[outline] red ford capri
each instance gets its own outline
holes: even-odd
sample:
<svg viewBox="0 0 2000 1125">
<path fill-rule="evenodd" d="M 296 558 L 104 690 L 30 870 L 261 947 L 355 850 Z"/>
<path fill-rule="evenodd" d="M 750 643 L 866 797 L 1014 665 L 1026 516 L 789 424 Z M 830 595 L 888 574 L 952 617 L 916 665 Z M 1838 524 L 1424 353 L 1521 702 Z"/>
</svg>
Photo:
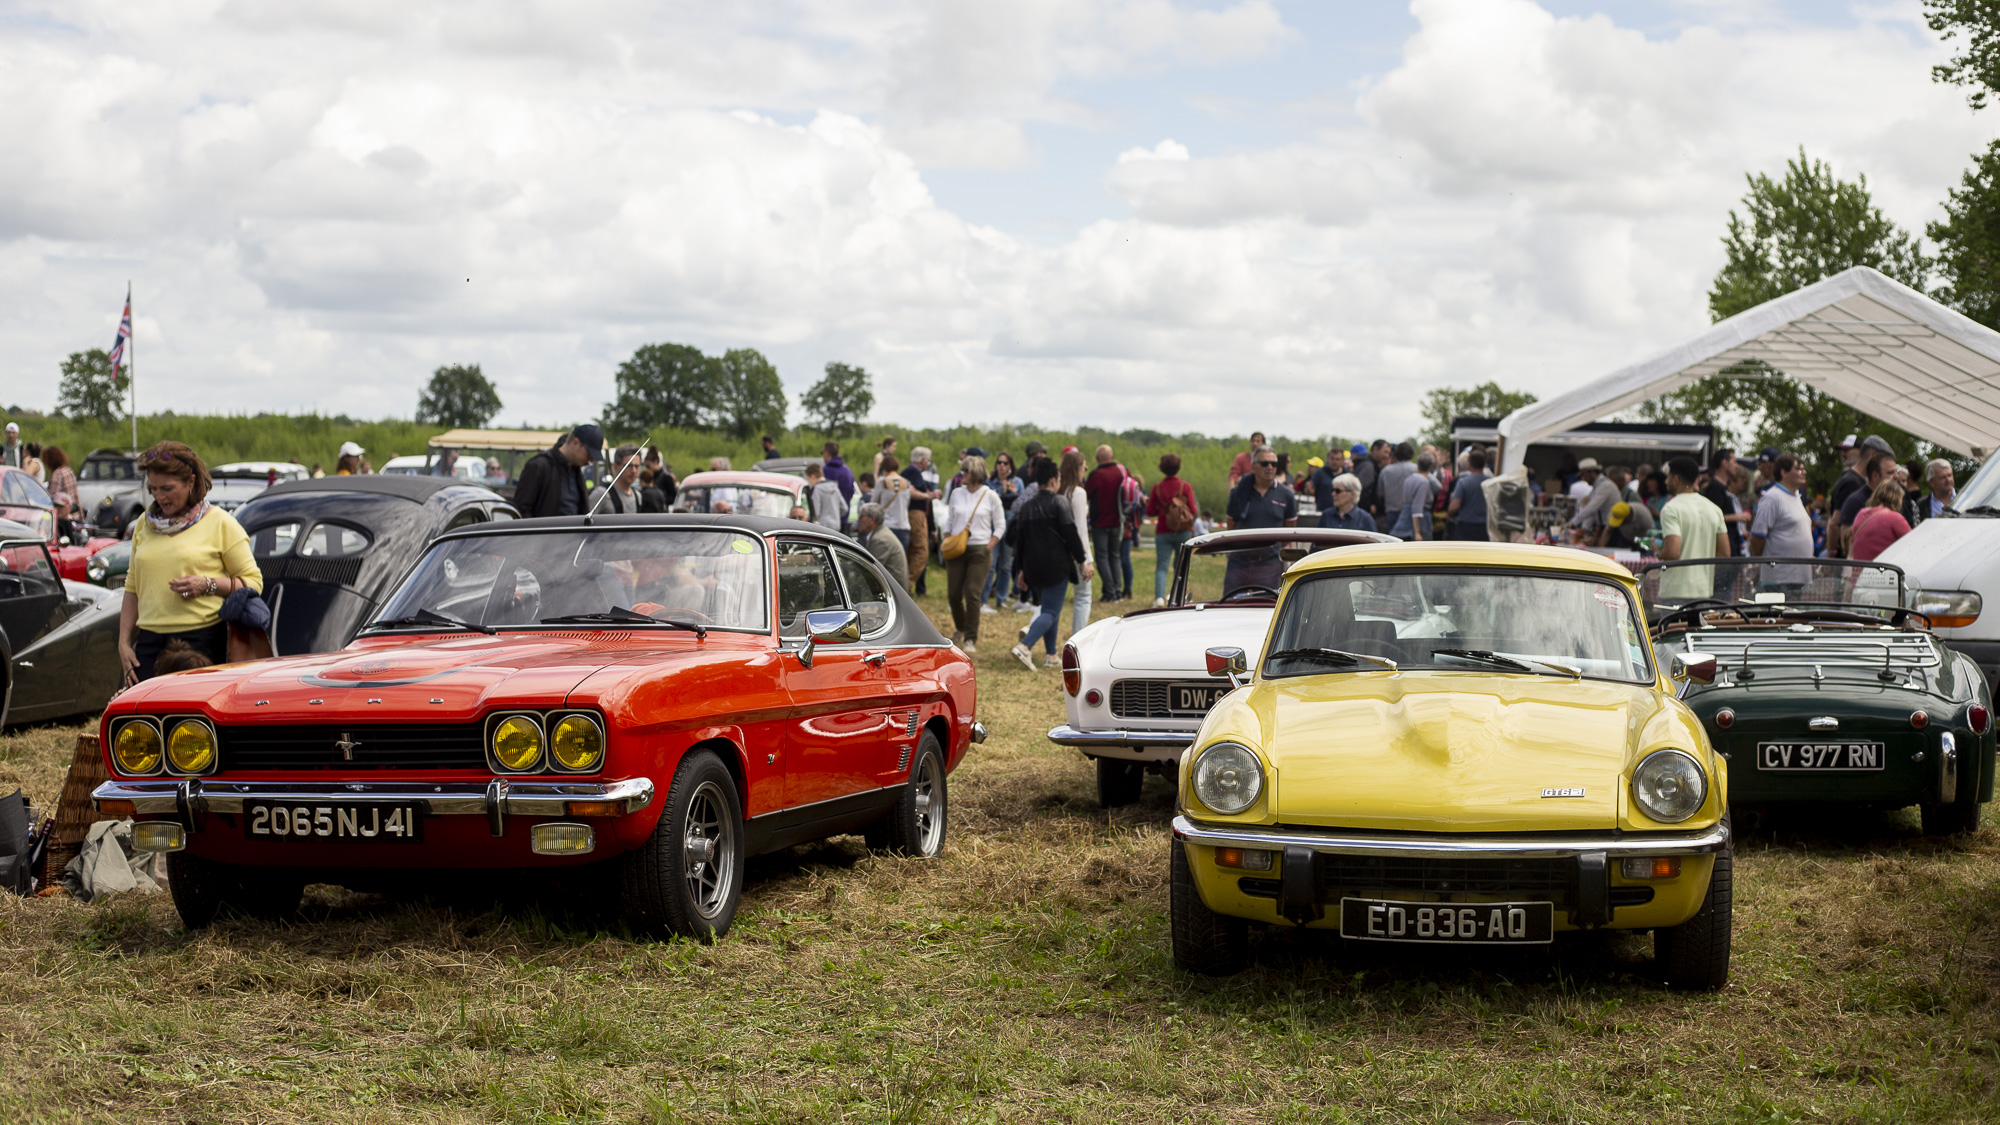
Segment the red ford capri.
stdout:
<svg viewBox="0 0 2000 1125">
<path fill-rule="evenodd" d="M 189 927 L 205 926 L 224 905 L 264 916 L 294 911 L 309 881 L 368 887 L 394 873 L 616 865 L 623 915 L 638 931 L 707 940 L 727 932 L 740 899 L 747 857 L 828 836 L 861 832 L 872 847 L 927 858 L 944 847 L 948 775 L 986 731 L 976 720 L 974 669 L 894 580 L 849 540 L 798 522 L 746 516 L 630 515 L 508 521 L 447 534 L 432 545 L 349 645 L 337 652 L 220 666 L 156 678 L 121 693 L 104 712 L 101 734 L 112 779 L 94 792 L 100 812 L 135 817 L 137 846 L 166 853 L 174 904 Z"/>
</svg>

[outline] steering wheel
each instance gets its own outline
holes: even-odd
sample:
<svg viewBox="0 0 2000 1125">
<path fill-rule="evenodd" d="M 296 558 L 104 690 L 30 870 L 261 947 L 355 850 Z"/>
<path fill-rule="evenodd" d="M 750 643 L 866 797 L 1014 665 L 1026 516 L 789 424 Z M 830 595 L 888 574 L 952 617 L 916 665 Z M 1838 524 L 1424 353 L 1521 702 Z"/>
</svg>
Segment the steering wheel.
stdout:
<svg viewBox="0 0 2000 1125">
<path fill-rule="evenodd" d="M 1738 604 L 1711 597 L 1686 602 L 1664 614 L 1654 623 L 1653 628 L 1658 629 L 1663 628 L 1669 623 L 1704 607 L 1739 608 Z"/>
<path fill-rule="evenodd" d="M 1224 596 L 1220 601 L 1228 602 L 1266 596 L 1274 598 L 1279 597 L 1279 591 L 1268 586 L 1251 584 L 1238 587 Z"/>
</svg>

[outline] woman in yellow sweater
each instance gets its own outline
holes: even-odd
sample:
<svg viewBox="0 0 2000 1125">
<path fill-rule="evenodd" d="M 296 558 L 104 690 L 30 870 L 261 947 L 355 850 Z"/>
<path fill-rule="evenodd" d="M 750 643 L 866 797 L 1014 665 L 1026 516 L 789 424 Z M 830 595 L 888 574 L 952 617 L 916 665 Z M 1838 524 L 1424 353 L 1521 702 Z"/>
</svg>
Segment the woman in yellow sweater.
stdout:
<svg viewBox="0 0 2000 1125">
<path fill-rule="evenodd" d="M 166 440 L 150 448 L 138 460 L 153 502 L 135 528 L 120 623 L 119 654 L 127 685 L 154 675 L 154 662 L 168 642 L 179 639 L 217 664 L 228 659 L 228 631 L 220 616 L 225 598 L 244 586 L 261 593 L 262 577 L 243 529 L 229 513 L 206 502 L 212 478 L 190 446 Z"/>
</svg>

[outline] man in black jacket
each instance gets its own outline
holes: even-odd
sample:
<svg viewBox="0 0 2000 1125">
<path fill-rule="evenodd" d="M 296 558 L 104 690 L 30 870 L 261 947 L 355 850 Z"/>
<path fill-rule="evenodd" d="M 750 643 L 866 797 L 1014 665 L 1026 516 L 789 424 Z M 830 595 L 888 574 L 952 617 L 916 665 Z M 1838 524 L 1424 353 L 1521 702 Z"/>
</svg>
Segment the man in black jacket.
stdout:
<svg viewBox="0 0 2000 1125">
<path fill-rule="evenodd" d="M 1031 647 L 1037 639 L 1044 639 L 1046 652 L 1045 666 L 1057 666 L 1056 635 L 1061 610 L 1069 584 L 1090 581 L 1092 572 L 1068 502 L 1051 488 L 1060 473 L 1056 462 L 1045 458 L 1035 461 L 1030 471 L 1036 494 L 1017 503 L 1003 536 L 1013 551 L 1014 561 L 1039 603 L 1039 612 L 1021 632 L 1010 653 L 1031 671 L 1035 667 Z"/>
<path fill-rule="evenodd" d="M 588 509 L 581 467 L 587 463 L 603 460 L 603 433 L 597 425 L 587 423 L 575 427 L 550 449 L 536 454 L 523 466 L 515 492 L 514 504 L 524 518 L 581 514 Z"/>
</svg>

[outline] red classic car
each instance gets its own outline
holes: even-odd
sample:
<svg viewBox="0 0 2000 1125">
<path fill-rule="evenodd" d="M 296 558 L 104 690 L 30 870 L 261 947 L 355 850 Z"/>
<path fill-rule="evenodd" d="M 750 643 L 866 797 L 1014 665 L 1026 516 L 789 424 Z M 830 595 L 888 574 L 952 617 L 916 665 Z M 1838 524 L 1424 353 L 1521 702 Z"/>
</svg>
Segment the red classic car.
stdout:
<svg viewBox="0 0 2000 1125">
<path fill-rule="evenodd" d="M 138 847 L 166 852 L 171 890 L 184 923 L 205 926 L 225 904 L 260 914 L 295 910 L 306 882 L 369 886 L 390 871 L 618 865 L 622 912 L 636 930 L 708 940 L 730 928 L 749 856 L 832 835 L 860 831 L 872 846 L 926 858 L 941 851 L 946 830 L 946 776 L 985 732 L 975 720 L 974 670 L 908 595 L 850 540 L 795 521 L 728 515 L 627 515 L 506 521 L 451 532 L 432 544 L 355 640 L 342 651 L 209 668 L 151 679 L 117 696 L 101 720 L 110 779 L 94 792 L 99 811 L 135 816 Z"/>
<path fill-rule="evenodd" d="M 58 539 L 53 500 L 42 484 L 26 471 L 9 466 L 0 466 L 0 519 L 28 528 L 35 535 L 48 542 L 51 554 L 61 578 L 78 582 L 86 582 L 88 561 L 96 553 L 118 542 L 114 537 L 91 537 L 86 544 L 77 545 Z"/>
</svg>

